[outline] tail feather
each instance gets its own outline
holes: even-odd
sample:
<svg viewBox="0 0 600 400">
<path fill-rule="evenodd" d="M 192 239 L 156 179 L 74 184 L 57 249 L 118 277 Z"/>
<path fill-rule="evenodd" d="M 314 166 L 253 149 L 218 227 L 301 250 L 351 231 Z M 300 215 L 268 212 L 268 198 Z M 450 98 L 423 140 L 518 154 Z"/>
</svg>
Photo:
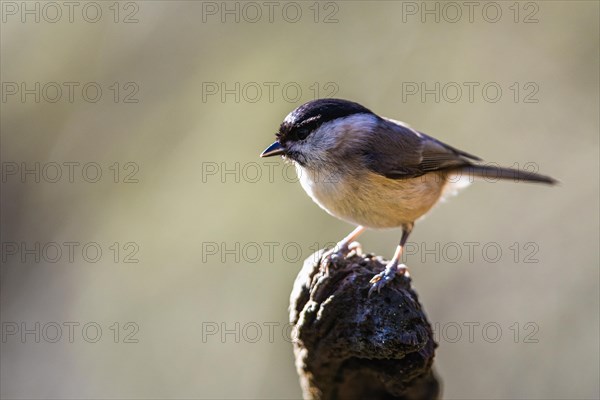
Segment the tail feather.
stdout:
<svg viewBox="0 0 600 400">
<path fill-rule="evenodd" d="M 558 181 L 550 177 L 532 172 L 502 167 L 483 165 L 470 165 L 463 168 L 461 171 L 471 176 L 481 177 L 490 180 L 496 180 L 500 179 L 505 180 L 513 180 L 516 182 L 522 181 L 548 184 L 553 185 L 558 183 Z"/>
</svg>

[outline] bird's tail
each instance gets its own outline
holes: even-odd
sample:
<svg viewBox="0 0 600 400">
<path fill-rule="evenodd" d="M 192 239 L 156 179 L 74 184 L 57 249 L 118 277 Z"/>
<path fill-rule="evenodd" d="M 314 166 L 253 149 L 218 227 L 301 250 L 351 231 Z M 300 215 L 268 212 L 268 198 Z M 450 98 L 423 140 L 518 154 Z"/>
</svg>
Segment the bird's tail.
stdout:
<svg viewBox="0 0 600 400">
<path fill-rule="evenodd" d="M 499 179 L 506 180 L 513 180 L 516 182 L 522 181 L 548 184 L 553 185 L 558 183 L 558 181 L 550 177 L 532 172 L 523 170 L 487 165 L 470 165 L 461 169 L 462 174 L 466 174 L 470 177 L 481 177 L 491 181 L 494 181 Z"/>
</svg>

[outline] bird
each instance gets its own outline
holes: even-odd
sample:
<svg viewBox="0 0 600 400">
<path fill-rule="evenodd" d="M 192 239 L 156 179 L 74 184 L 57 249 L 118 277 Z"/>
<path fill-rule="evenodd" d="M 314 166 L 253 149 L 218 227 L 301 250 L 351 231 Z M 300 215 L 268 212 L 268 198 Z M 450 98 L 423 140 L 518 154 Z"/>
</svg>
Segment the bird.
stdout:
<svg viewBox="0 0 600 400">
<path fill-rule="evenodd" d="M 553 185 L 558 182 L 553 178 L 528 171 L 484 164 L 481 158 L 451 146 L 412 128 L 403 122 L 380 116 L 357 102 L 333 98 L 321 98 L 304 103 L 289 113 L 280 125 L 274 142 L 261 153 L 260 157 L 280 156 L 294 164 L 302 187 L 315 203 L 332 216 L 355 225 L 355 229 L 325 255 L 329 257 L 345 255 L 350 251 L 351 245 L 365 229 L 401 228 L 402 234 L 393 256 L 383 271 L 371 279 L 369 293 L 378 292 L 398 275 L 408 275 L 408 268 L 400 262 L 403 250 L 416 221 L 428 213 L 438 202 L 479 178 L 522 181 Z"/>
</svg>

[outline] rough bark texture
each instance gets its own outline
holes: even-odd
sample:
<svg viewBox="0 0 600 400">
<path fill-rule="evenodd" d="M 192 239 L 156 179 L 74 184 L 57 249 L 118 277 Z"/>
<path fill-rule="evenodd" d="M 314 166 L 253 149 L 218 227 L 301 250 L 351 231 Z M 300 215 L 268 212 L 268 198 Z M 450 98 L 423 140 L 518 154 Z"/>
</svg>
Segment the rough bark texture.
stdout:
<svg viewBox="0 0 600 400">
<path fill-rule="evenodd" d="M 385 262 L 378 257 L 351 252 L 348 256 L 330 259 L 327 267 L 321 259 L 323 249 L 308 258 L 296 279 L 290 301 L 290 322 L 295 326 L 297 338 L 293 346 L 304 399 L 334 399 L 438 399 L 440 395 L 440 384 L 432 369 L 435 347 L 432 329 L 420 304 L 416 293 L 412 290 L 410 278 L 398 277 L 378 293 L 368 296 L 370 279 L 385 268 Z"/>
</svg>

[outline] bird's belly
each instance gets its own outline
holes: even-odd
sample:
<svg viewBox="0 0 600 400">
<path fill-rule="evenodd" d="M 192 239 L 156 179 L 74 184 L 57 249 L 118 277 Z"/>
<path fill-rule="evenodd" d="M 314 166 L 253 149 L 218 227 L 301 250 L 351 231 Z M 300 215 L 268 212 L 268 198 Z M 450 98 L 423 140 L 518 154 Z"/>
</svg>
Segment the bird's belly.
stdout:
<svg viewBox="0 0 600 400">
<path fill-rule="evenodd" d="M 389 179 L 375 173 L 368 173 L 359 178 L 348 176 L 336 176 L 324 173 L 316 175 L 299 168 L 300 180 L 303 188 L 315 202 L 333 216 L 351 223 L 372 228 L 390 228 L 397 227 L 413 222 L 425 214 L 441 197 L 446 181 L 446 174 L 431 173 L 420 177 L 407 179 Z"/>
</svg>

